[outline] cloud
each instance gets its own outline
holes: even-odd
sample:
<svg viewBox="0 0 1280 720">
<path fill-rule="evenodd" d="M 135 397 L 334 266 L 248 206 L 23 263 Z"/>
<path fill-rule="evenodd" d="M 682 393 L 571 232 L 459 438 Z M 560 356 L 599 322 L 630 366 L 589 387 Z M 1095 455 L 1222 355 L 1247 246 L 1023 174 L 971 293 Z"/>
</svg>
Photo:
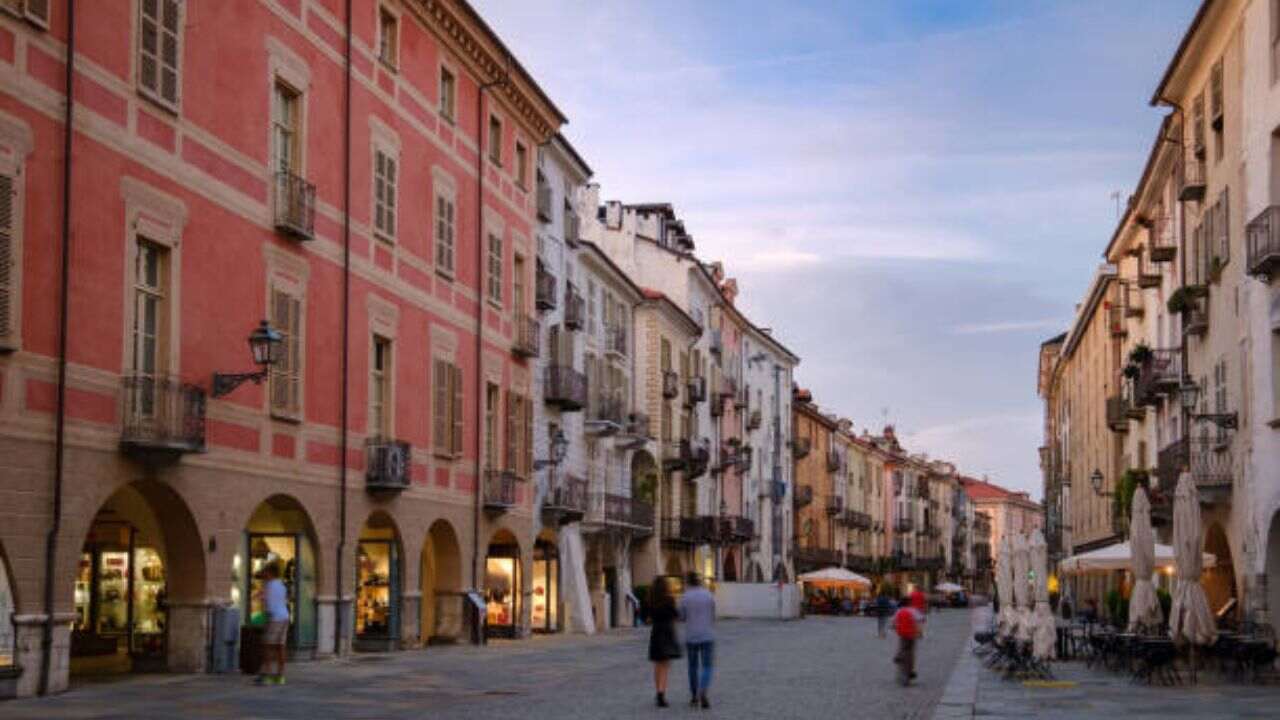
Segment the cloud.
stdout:
<svg viewBox="0 0 1280 720">
<path fill-rule="evenodd" d="M 962 335 L 973 335 L 1020 332 L 1039 330 L 1064 329 L 1070 324 L 1070 319 L 1045 319 L 1047 320 L 997 322 L 987 323 L 963 324 L 952 329 L 953 334 Z"/>
</svg>

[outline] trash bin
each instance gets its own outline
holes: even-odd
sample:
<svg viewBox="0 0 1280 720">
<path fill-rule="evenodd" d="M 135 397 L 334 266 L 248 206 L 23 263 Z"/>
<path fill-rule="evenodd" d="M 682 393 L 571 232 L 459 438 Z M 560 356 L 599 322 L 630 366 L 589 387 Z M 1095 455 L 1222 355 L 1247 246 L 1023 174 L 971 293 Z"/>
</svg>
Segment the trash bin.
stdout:
<svg viewBox="0 0 1280 720">
<path fill-rule="evenodd" d="M 240 647 L 239 658 L 241 671 L 246 674 L 258 674 L 263 663 L 263 640 L 265 629 L 265 616 L 260 612 L 251 617 L 250 624 L 242 628 L 240 634 Z"/>
<path fill-rule="evenodd" d="M 213 638 L 210 651 L 209 673 L 223 673 L 235 671 L 241 625 L 239 608 L 226 606 L 213 609 Z"/>
</svg>

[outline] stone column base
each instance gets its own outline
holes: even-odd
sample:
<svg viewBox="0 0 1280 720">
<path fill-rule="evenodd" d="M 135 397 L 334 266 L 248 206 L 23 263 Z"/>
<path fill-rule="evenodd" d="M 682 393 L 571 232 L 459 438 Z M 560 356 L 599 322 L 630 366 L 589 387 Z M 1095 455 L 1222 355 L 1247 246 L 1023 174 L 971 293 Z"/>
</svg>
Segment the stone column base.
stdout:
<svg viewBox="0 0 1280 720">
<path fill-rule="evenodd" d="M 210 613 L 214 603 L 207 601 L 188 603 L 171 602 L 168 606 L 167 615 L 168 624 L 167 645 L 167 669 L 171 672 L 198 673 L 207 670 L 208 651 L 210 636 Z"/>
<path fill-rule="evenodd" d="M 399 649 L 413 649 L 422 647 L 424 639 L 420 626 L 422 597 L 420 592 L 406 592 L 402 594 L 400 609 L 400 632 Z"/>
<path fill-rule="evenodd" d="M 351 654 L 354 634 L 354 625 L 353 598 L 349 596 L 340 601 L 335 596 L 322 596 L 316 598 L 317 610 L 317 640 L 316 655 L 317 659 Z M 336 647 L 334 634 L 337 618 L 341 618 L 342 635 Z"/>
<path fill-rule="evenodd" d="M 12 678 L 13 695 L 17 697 L 29 697 L 37 694 L 44 655 L 42 645 L 46 614 L 21 614 L 12 617 L 15 628 L 15 665 L 20 669 L 16 677 Z M 55 613 L 52 637 L 51 658 L 46 693 L 51 694 L 63 692 L 68 688 L 70 663 L 70 624 L 76 617 L 74 613 Z"/>
</svg>

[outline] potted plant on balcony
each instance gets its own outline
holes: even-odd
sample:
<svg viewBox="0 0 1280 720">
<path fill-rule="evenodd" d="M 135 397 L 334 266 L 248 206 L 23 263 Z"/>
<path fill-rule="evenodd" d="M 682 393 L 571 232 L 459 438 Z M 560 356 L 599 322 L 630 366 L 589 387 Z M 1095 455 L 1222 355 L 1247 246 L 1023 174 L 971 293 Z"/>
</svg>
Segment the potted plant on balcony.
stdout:
<svg viewBox="0 0 1280 720">
<path fill-rule="evenodd" d="M 1145 363 L 1151 360 L 1153 356 L 1153 352 L 1147 344 L 1143 343 L 1139 343 L 1132 348 L 1129 354 L 1129 359 L 1130 363 L 1140 366 Z"/>
<path fill-rule="evenodd" d="M 1172 314 L 1184 314 L 1192 308 L 1191 298 L 1185 287 L 1176 290 L 1169 298 L 1167 302 L 1167 309 Z"/>
<path fill-rule="evenodd" d="M 1132 362 L 1129 362 L 1123 369 L 1122 373 L 1124 378 L 1131 380 L 1137 380 L 1141 373 L 1141 369 L 1139 365 Z"/>
</svg>

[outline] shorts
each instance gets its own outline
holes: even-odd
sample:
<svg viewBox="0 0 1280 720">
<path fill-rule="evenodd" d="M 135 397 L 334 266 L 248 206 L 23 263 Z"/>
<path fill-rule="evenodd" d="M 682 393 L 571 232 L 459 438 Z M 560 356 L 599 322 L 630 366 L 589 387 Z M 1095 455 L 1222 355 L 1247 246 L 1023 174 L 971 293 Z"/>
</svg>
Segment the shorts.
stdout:
<svg viewBox="0 0 1280 720">
<path fill-rule="evenodd" d="M 265 626 L 262 643 L 268 646 L 277 646 L 286 644 L 287 633 L 290 622 L 286 621 L 269 621 Z"/>
</svg>

